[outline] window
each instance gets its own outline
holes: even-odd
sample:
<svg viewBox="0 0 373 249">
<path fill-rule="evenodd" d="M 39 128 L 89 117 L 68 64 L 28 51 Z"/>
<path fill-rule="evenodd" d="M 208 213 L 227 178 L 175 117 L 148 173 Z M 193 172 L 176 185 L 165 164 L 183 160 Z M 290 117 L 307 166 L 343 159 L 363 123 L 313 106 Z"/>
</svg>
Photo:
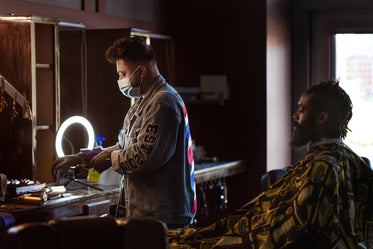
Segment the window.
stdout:
<svg viewBox="0 0 373 249">
<path fill-rule="evenodd" d="M 335 36 L 335 77 L 340 80 L 340 85 L 349 95 L 353 104 L 353 116 L 349 124 L 351 130 L 348 134 L 345 143 L 359 155 L 370 159 L 372 166 L 373 164 L 373 88 L 373 34 L 363 33 L 337 33 Z"/>
</svg>

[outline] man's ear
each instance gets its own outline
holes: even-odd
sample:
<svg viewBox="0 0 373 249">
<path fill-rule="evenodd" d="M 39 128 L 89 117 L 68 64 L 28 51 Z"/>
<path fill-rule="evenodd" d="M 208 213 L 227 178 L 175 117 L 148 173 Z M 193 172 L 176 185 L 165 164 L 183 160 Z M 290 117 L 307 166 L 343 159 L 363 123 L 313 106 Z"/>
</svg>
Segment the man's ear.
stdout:
<svg viewBox="0 0 373 249">
<path fill-rule="evenodd" d="M 324 124 L 329 121 L 330 116 L 329 112 L 324 111 L 320 113 L 318 119 L 318 124 Z"/>
<path fill-rule="evenodd" d="M 140 65 L 139 69 L 140 73 L 140 75 L 142 78 L 145 77 L 145 76 L 147 72 L 145 71 L 147 71 L 145 66 L 141 65 Z"/>
</svg>

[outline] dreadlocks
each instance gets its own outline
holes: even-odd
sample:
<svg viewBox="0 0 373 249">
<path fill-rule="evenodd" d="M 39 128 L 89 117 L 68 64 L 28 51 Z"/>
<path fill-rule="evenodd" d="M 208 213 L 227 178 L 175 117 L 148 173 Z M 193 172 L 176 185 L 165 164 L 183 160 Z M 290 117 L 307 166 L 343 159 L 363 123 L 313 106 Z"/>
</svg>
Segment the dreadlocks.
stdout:
<svg viewBox="0 0 373 249">
<path fill-rule="evenodd" d="M 313 103 L 314 108 L 319 112 L 324 111 L 328 112 L 330 116 L 329 130 L 331 137 L 341 138 L 345 138 L 349 130 L 348 124 L 352 116 L 352 103 L 349 96 L 339 85 L 339 81 L 331 79 L 330 80 L 323 82 L 323 80 L 320 84 L 314 85 L 307 90 L 304 94 L 305 95 L 313 94 L 315 97 Z"/>
</svg>

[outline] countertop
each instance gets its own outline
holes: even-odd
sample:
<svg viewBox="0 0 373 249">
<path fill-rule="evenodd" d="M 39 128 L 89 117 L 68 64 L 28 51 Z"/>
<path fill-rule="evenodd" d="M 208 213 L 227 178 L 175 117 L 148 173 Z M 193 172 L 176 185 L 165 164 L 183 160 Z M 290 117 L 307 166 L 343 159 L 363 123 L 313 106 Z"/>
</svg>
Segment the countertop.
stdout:
<svg viewBox="0 0 373 249">
<path fill-rule="evenodd" d="M 97 213 L 96 209 L 91 207 L 95 205 L 100 206 L 105 206 L 105 211 L 99 211 L 102 212 L 110 212 L 109 208 L 117 203 L 119 196 L 119 186 L 115 185 L 107 185 L 91 184 L 104 190 L 100 191 L 75 182 L 71 182 L 66 187 L 67 190 L 63 197 L 46 201 L 41 205 L 26 204 L 14 201 L 10 201 L 0 204 L 0 212 L 9 212 L 17 219 L 22 222 L 38 220 L 47 220 L 55 218 L 59 218 L 78 215 L 88 215 L 92 214 L 101 215 L 101 213 Z M 247 166 L 245 162 L 241 160 L 234 161 L 206 162 L 195 164 L 195 183 L 200 183 L 226 177 L 241 173 L 245 171 Z"/>
</svg>

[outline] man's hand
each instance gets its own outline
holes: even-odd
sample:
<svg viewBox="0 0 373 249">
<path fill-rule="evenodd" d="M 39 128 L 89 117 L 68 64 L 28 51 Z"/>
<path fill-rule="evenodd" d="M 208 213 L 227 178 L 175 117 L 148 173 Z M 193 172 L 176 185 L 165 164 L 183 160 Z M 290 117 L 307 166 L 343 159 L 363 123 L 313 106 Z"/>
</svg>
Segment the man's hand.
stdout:
<svg viewBox="0 0 373 249">
<path fill-rule="evenodd" d="M 55 177 L 57 173 L 58 170 L 67 167 L 69 167 L 77 165 L 88 166 L 90 162 L 90 161 L 95 155 L 96 154 L 91 154 L 77 153 L 79 154 L 69 156 L 61 157 L 55 160 L 55 161 L 53 164 L 52 171 L 52 175 Z"/>
<path fill-rule="evenodd" d="M 111 153 L 112 152 L 104 151 L 93 157 L 93 158 L 90 162 L 89 166 L 90 168 L 94 168 L 96 171 L 100 173 L 111 167 L 111 163 L 110 159 Z"/>
<path fill-rule="evenodd" d="M 61 157 L 55 160 L 53 164 L 52 171 L 52 175 L 55 177 L 57 173 L 57 171 L 61 169 L 66 167 L 70 167 L 76 165 L 80 163 L 80 158 L 76 155 L 71 155 L 73 156 L 69 156 Z"/>
</svg>

